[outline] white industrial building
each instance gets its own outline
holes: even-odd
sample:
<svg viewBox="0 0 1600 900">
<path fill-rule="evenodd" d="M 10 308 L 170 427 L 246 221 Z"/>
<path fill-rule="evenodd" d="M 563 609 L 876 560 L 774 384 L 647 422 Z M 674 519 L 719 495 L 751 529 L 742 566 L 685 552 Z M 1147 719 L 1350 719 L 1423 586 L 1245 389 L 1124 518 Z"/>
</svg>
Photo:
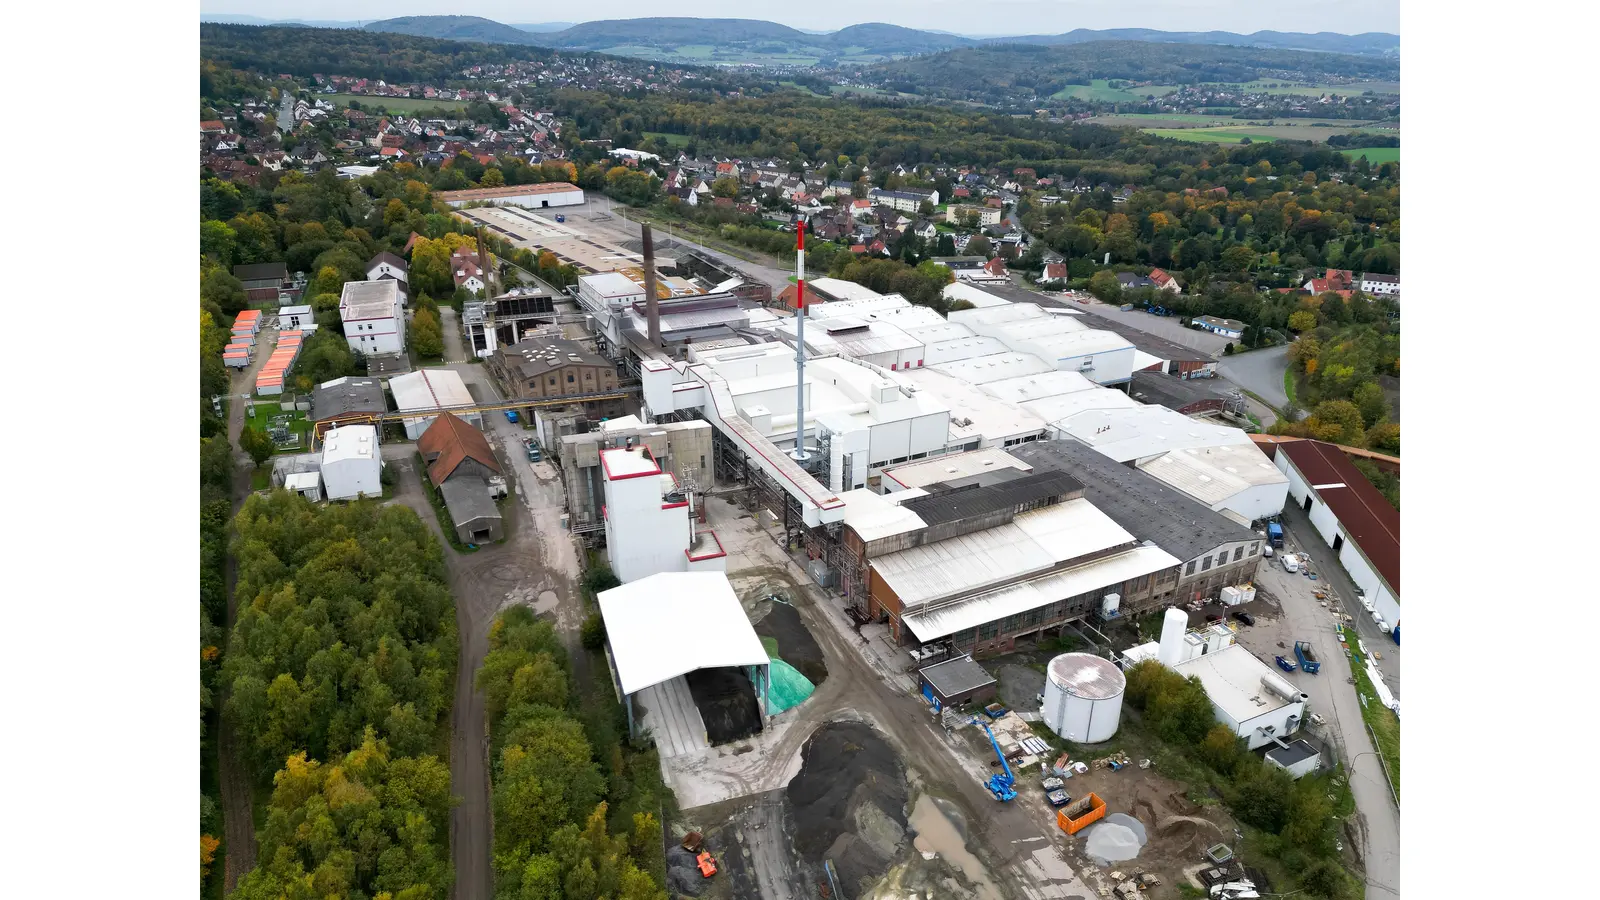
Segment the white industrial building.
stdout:
<svg viewBox="0 0 1600 900">
<path fill-rule="evenodd" d="M 399 282 L 391 277 L 379 280 L 346 282 L 342 289 L 339 310 L 345 336 L 351 351 L 365 355 L 402 353 L 405 349 L 405 320 Z"/>
<path fill-rule="evenodd" d="M 278 312 L 278 326 L 281 331 L 297 329 L 314 329 L 315 323 L 313 308 L 308 305 L 282 306 Z"/>
<path fill-rule="evenodd" d="M 857 359 L 895 371 L 923 366 L 925 345 L 902 329 L 887 321 L 862 320 L 847 316 L 837 316 L 812 322 L 806 330 L 805 340 L 808 356 L 841 355 Z M 783 342 L 793 345 L 797 338 L 798 323 L 786 320 L 777 326 Z"/>
<path fill-rule="evenodd" d="M 958 280 L 946 286 L 942 293 L 943 298 L 952 302 L 960 300 L 968 302 L 975 308 L 987 308 L 1010 305 L 1011 301 L 983 290 L 968 283 Z"/>
<path fill-rule="evenodd" d="M 1368 480 L 1336 445 L 1310 440 L 1285 441 L 1274 445 L 1274 465 L 1287 479 L 1287 495 L 1306 512 L 1319 535 L 1337 555 L 1342 567 L 1388 625 L 1399 625 L 1401 614 L 1399 598 L 1400 566 L 1400 513 Z"/>
<path fill-rule="evenodd" d="M 399 412 L 406 415 L 403 422 L 408 439 L 417 440 L 433 421 L 440 410 L 449 410 L 459 417 L 481 429 L 484 423 L 480 412 L 465 412 L 461 409 L 476 404 L 459 373 L 449 369 L 422 369 L 389 379 L 389 386 Z"/>
<path fill-rule="evenodd" d="M 1044 723 L 1054 732 L 1068 741 L 1089 744 L 1104 742 L 1114 736 L 1120 724 L 1120 714 L 1126 682 L 1123 672 L 1111 661 L 1089 653 L 1068 653 L 1056 657 L 1048 664 L 1041 711 Z"/>
<path fill-rule="evenodd" d="M 665 572 L 720 572 L 726 569 L 726 553 L 712 530 L 695 531 L 693 497 L 681 489 L 674 474 L 663 471 L 646 448 L 630 446 L 600 450 L 607 552 L 613 572 L 625 584 Z"/>
<path fill-rule="evenodd" d="M 559 207 L 581 205 L 585 202 L 583 190 L 574 185 L 562 182 L 545 183 L 437 192 L 434 197 L 456 208 L 475 203 L 494 205 L 511 205 L 534 208 Z"/>
<path fill-rule="evenodd" d="M 664 759 L 710 749 L 705 726 L 684 678 L 688 673 L 707 668 L 740 668 L 751 681 L 761 713 L 766 716 L 770 659 L 725 574 L 718 572 L 667 572 L 646 577 L 600 593 L 597 597 L 619 692 L 625 698 L 630 734 L 650 733 Z M 643 715 L 636 714 L 635 698 L 639 699 Z"/>
<path fill-rule="evenodd" d="M 1001 306 L 952 311 L 948 320 L 967 326 L 977 335 L 996 338 L 1014 352 L 1031 354 L 1050 364 L 1050 368 L 1079 373 L 1097 384 L 1119 384 L 1130 380 L 1134 367 L 1135 351 L 1131 343 L 1113 332 L 1091 329 L 1075 317 L 1050 315 L 1036 304 L 1016 302 Z"/>
<path fill-rule="evenodd" d="M 375 427 L 371 425 L 347 425 L 330 429 L 324 434 L 320 472 L 326 498 L 331 500 L 354 499 L 361 496 L 378 497 L 382 496 L 381 471 L 382 466 Z"/>
<path fill-rule="evenodd" d="M 1165 613 L 1160 640 L 1129 649 L 1121 656 L 1125 667 L 1153 658 L 1184 676 L 1198 678 L 1213 706 L 1216 719 L 1247 741 L 1248 748 L 1253 750 L 1289 738 L 1303 726 L 1309 697 L 1235 641 L 1235 635 L 1226 625 L 1216 624 L 1191 632 L 1187 628 L 1188 616 L 1182 609 L 1171 608 Z"/>
</svg>

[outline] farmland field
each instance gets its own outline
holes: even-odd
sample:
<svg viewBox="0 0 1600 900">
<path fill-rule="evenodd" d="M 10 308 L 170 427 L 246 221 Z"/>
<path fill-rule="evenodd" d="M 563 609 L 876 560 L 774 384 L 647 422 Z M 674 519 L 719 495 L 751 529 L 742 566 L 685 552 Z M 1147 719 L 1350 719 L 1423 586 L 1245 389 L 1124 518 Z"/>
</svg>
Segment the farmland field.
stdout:
<svg viewBox="0 0 1600 900">
<path fill-rule="evenodd" d="M 1348 149 L 1341 151 L 1347 156 L 1354 159 L 1364 156 L 1370 163 L 1376 165 L 1387 162 L 1398 162 L 1400 158 L 1400 148 L 1394 147 L 1392 148 L 1370 148 Z"/>
<path fill-rule="evenodd" d="M 1113 126 L 1136 126 L 1142 128 L 1181 128 L 1199 126 L 1212 126 L 1233 124 L 1243 120 L 1234 120 L 1227 116 L 1177 113 L 1147 114 L 1118 114 L 1097 116 L 1088 120 L 1090 124 Z"/>
<path fill-rule="evenodd" d="M 467 105 L 460 101 L 447 101 L 422 99 L 340 94 L 335 96 L 335 102 L 344 106 L 351 106 L 351 101 L 360 102 L 362 110 L 370 110 L 374 108 L 382 108 L 392 113 L 401 113 L 412 114 L 423 111 L 439 109 L 461 111 Z"/>
<path fill-rule="evenodd" d="M 670 147 L 679 148 L 686 146 L 690 140 L 689 136 L 671 133 L 655 132 L 644 132 L 642 137 L 649 138 L 659 138 L 666 142 Z"/>
<path fill-rule="evenodd" d="M 1090 85 L 1068 85 L 1053 95 L 1052 99 L 1076 99 L 1101 102 L 1140 102 L 1150 95 L 1160 96 L 1173 90 L 1171 87 L 1142 87 L 1130 89 L 1119 89 L 1110 87 L 1107 79 L 1094 79 Z"/>
<path fill-rule="evenodd" d="M 1226 124 L 1199 128 L 1174 128 L 1144 127 L 1146 133 L 1189 141 L 1215 143 L 1235 143 L 1245 136 L 1255 141 L 1279 139 L 1324 142 L 1331 136 L 1356 132 L 1369 132 L 1387 134 L 1398 134 L 1398 129 L 1374 129 L 1361 127 L 1366 123 L 1293 125 L 1278 119 L 1275 124 L 1251 124 L 1242 120 L 1225 120 Z"/>
</svg>

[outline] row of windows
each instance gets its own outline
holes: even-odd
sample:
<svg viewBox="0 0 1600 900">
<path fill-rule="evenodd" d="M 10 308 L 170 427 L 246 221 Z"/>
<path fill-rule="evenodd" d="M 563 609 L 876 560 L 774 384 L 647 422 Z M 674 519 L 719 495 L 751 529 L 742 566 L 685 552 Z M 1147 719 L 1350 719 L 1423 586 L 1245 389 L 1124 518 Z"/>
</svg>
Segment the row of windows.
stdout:
<svg viewBox="0 0 1600 900">
<path fill-rule="evenodd" d="M 1211 570 L 1213 563 L 1218 566 L 1226 565 L 1229 561 L 1228 556 L 1228 551 L 1224 550 L 1213 557 L 1209 555 L 1199 560 L 1190 560 L 1185 569 L 1185 576 L 1194 575 L 1198 561 L 1200 572 Z M 1246 548 L 1242 545 L 1233 549 L 1232 562 L 1238 562 L 1243 559 Z M 1253 557 L 1259 552 L 1259 541 L 1251 545 L 1249 549 L 1249 555 Z"/>
</svg>

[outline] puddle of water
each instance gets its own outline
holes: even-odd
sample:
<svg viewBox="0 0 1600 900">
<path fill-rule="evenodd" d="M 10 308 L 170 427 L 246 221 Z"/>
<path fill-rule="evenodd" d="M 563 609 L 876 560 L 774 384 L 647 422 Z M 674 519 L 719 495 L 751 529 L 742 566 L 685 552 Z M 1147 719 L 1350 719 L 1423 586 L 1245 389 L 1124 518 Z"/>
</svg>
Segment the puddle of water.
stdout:
<svg viewBox="0 0 1600 900">
<path fill-rule="evenodd" d="M 1147 839 L 1144 825 L 1133 817 L 1118 813 L 1109 815 L 1100 823 L 1093 826 L 1086 834 L 1085 852 L 1099 864 L 1103 865 L 1135 858 Z"/>
<path fill-rule="evenodd" d="M 944 813 L 931 795 L 925 793 L 918 796 L 909 819 L 910 826 L 917 833 L 913 845 L 925 856 L 929 853 L 939 854 L 959 869 L 974 886 L 979 900 L 1001 900 L 1002 895 L 982 864 L 968 849 L 964 840 L 954 824 Z"/>
</svg>

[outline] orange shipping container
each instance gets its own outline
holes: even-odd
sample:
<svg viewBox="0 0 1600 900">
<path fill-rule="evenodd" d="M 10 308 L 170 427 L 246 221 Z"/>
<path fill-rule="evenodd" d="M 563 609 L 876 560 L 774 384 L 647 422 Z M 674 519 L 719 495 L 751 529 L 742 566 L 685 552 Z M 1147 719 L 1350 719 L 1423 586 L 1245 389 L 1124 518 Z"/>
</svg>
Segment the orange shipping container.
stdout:
<svg viewBox="0 0 1600 900">
<path fill-rule="evenodd" d="M 1058 811 L 1058 826 L 1069 835 L 1075 834 L 1092 824 L 1104 818 L 1106 814 L 1106 803 L 1096 794 L 1092 792 L 1085 797 Z"/>
</svg>

